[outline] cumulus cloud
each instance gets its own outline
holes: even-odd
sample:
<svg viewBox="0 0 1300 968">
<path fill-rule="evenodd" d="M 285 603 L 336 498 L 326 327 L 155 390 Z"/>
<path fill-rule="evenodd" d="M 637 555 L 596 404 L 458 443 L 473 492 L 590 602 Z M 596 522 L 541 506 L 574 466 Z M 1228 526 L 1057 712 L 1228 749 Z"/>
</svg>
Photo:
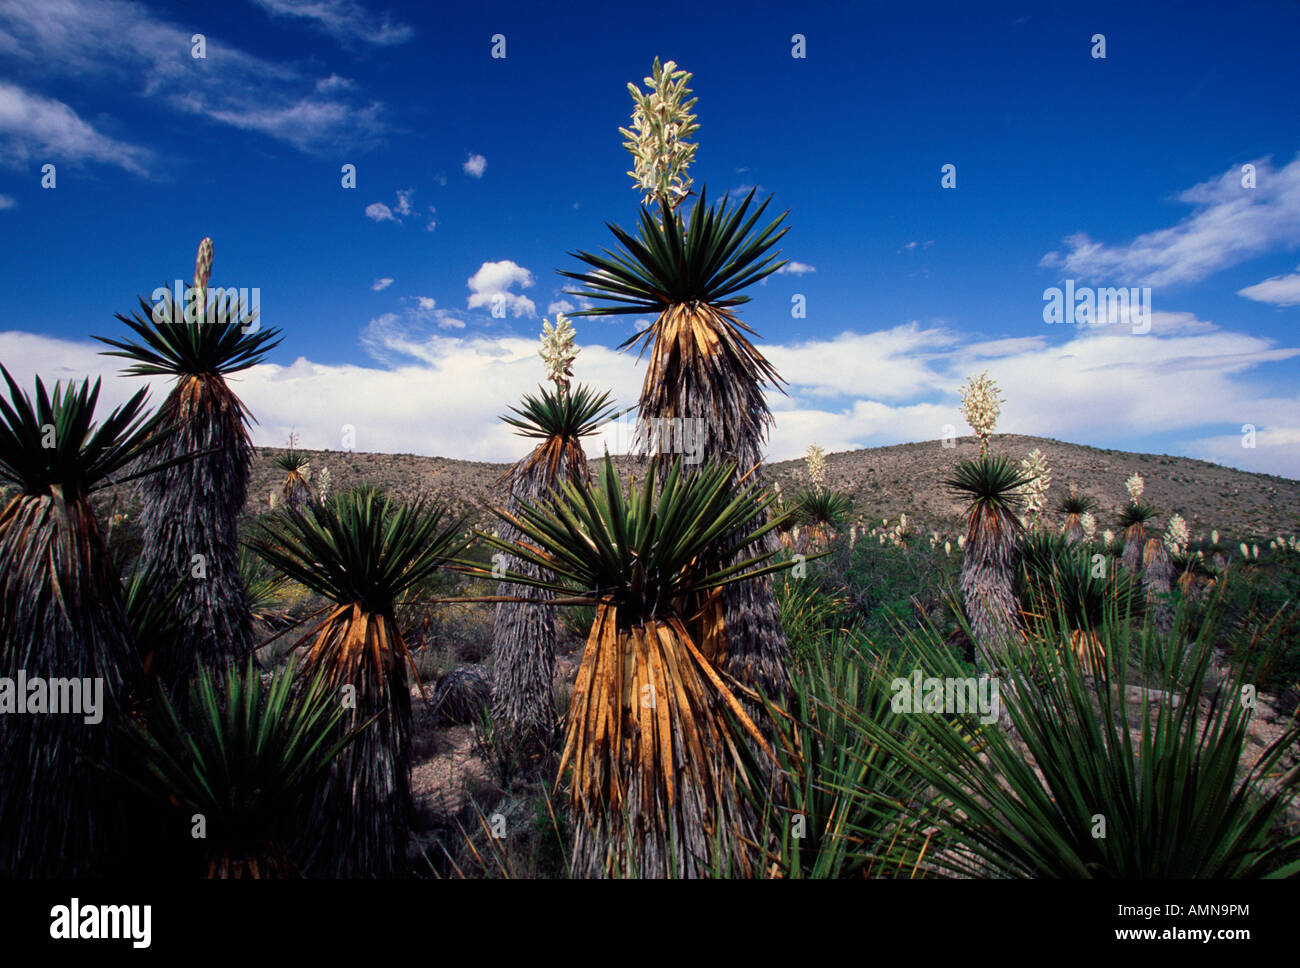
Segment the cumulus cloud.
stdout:
<svg viewBox="0 0 1300 968">
<path fill-rule="evenodd" d="M 1300 266 L 1297 272 L 1282 276 L 1274 276 L 1254 285 L 1238 290 L 1238 294 L 1252 300 L 1282 306 L 1291 306 L 1300 305 Z"/>
<path fill-rule="evenodd" d="M 376 202 L 367 205 L 364 211 L 366 216 L 377 222 L 388 221 L 398 222 L 399 221 L 388 206 L 382 203 Z"/>
<path fill-rule="evenodd" d="M 513 287 L 528 288 L 534 284 L 533 273 L 509 259 L 496 262 L 484 262 L 476 273 L 466 281 L 470 292 L 467 303 L 469 309 L 487 307 L 503 315 L 507 310 L 514 316 L 535 316 L 536 310 L 534 302 L 525 296 L 511 291 Z"/>
<path fill-rule="evenodd" d="M 421 311 L 431 312 L 435 308 L 436 302 L 432 297 L 421 296 L 417 298 L 418 306 Z"/>
<path fill-rule="evenodd" d="M 393 278 L 386 277 L 375 280 L 372 286 L 372 291 L 378 292 L 384 290 L 393 284 L 394 280 Z"/>
<path fill-rule="evenodd" d="M 485 171 L 487 162 L 485 157 L 480 154 L 471 154 L 462 166 L 464 172 L 474 178 L 482 178 Z"/>
<path fill-rule="evenodd" d="M 1300 245 L 1300 156 L 1284 167 L 1276 170 L 1268 158 L 1255 160 L 1255 188 L 1244 187 L 1242 170 L 1236 166 L 1219 176 L 1186 189 L 1176 197 L 1195 210 L 1176 225 L 1144 233 L 1128 243 L 1110 245 L 1094 240 L 1084 232 L 1065 237 L 1066 250 L 1046 253 L 1039 264 L 1062 270 L 1063 276 L 1084 279 L 1103 279 L 1130 285 L 1158 286 L 1198 282 L 1214 273 L 1277 247 Z"/>
<path fill-rule="evenodd" d="M 808 264 L 792 260 L 777 270 L 776 274 L 785 274 L 802 275 L 816 272 L 816 268 Z"/>
<path fill-rule="evenodd" d="M 548 303 L 546 311 L 548 316 L 555 314 L 569 314 L 575 311 L 577 307 L 567 299 L 559 299 Z"/>
<path fill-rule="evenodd" d="M 1169 313 L 1175 320 L 1140 337 L 1118 328 L 1054 330 L 1051 336 L 973 341 L 944 328 L 914 323 L 789 345 L 764 344 L 764 350 L 788 382 L 788 394 L 768 393 L 775 420 L 767 456 L 776 461 L 800 456 L 813 438 L 833 450 L 940 439 L 950 424 L 959 435 L 969 433 L 958 411 L 957 389 L 968 375 L 987 369 L 1007 398 L 997 430 L 1125 449 L 1179 453 L 1300 479 L 1300 393 L 1284 382 L 1270 387 L 1270 364 L 1300 357 L 1300 349 L 1246 333 L 1232 332 L 1185 313 Z M 490 338 L 463 333 L 464 320 L 417 297 L 402 310 L 372 319 L 361 335 L 374 364 L 325 365 L 302 357 L 289 366 L 263 364 L 240 374 L 235 387 L 259 421 L 254 438 L 260 445 L 278 445 L 295 426 L 308 447 L 337 446 L 340 425 L 355 425 L 358 449 L 440 455 L 483 460 L 511 460 L 523 455 L 529 446 L 498 421 L 503 404 L 545 380 L 534 337 Z M 35 371 L 49 378 L 105 374 L 105 406 L 123 401 L 139 381 L 117 377 L 118 365 L 99 354 L 100 345 L 19 332 L 0 332 L 0 357 L 26 386 Z M 636 403 L 644 370 L 635 355 L 584 342 L 580 326 L 578 378 L 595 386 L 612 388 L 621 405 Z M 612 426 L 588 452 L 626 450 L 629 428 Z M 1242 448 L 1244 424 L 1256 427 L 1255 448 Z"/>
</svg>

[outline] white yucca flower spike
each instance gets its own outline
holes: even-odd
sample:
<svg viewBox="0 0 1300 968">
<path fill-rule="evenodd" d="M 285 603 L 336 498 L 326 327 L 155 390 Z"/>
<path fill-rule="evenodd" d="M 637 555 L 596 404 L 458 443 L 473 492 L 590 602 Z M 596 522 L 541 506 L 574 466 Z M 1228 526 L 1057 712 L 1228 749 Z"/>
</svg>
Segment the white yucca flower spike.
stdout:
<svg viewBox="0 0 1300 968">
<path fill-rule="evenodd" d="M 1239 545 L 1239 549 L 1242 555 L 1243 559 L 1248 559 L 1250 556 L 1249 550 L 1246 544 L 1243 542 Z"/>
<path fill-rule="evenodd" d="M 958 545 L 959 549 L 964 549 L 966 542 L 966 536 L 962 535 L 958 537 Z"/>
<path fill-rule="evenodd" d="M 945 540 L 944 545 L 945 555 L 950 557 L 952 548 L 950 541 Z"/>
<path fill-rule="evenodd" d="M 851 526 L 850 531 L 850 546 L 851 550 L 855 545 L 857 536 L 857 530 L 856 526 Z"/>
<path fill-rule="evenodd" d="M 555 327 L 545 318 L 539 354 L 547 365 L 548 379 L 562 386 L 567 386 L 573 374 L 572 365 L 580 351 L 575 342 L 575 332 L 569 320 L 561 313 L 557 313 Z"/>
<path fill-rule="evenodd" d="M 1045 505 L 1046 497 L 1052 480 L 1046 458 L 1039 448 L 1035 448 L 1021 463 L 1022 473 L 1031 478 L 1021 490 L 1026 515 L 1036 520 Z"/>
<path fill-rule="evenodd" d="M 1211 531 L 1211 543 L 1217 546 L 1219 543 L 1219 533 L 1216 529 Z"/>
<path fill-rule="evenodd" d="M 978 377 L 970 376 L 965 386 L 960 389 L 961 401 L 960 410 L 970 426 L 980 440 L 982 453 L 987 453 L 988 438 L 993 434 L 1000 411 L 1000 404 L 1006 401 L 998 396 L 999 389 L 995 381 L 987 378 L 987 369 Z"/>
<path fill-rule="evenodd" d="M 810 481 L 815 485 L 819 487 L 824 484 L 826 471 L 826 462 L 824 449 L 815 443 L 809 446 L 805 459 L 805 462 Z"/>
<path fill-rule="evenodd" d="M 1085 540 L 1091 542 L 1095 536 L 1096 530 L 1096 517 L 1090 512 L 1084 512 L 1080 517 L 1079 521 L 1084 533 Z"/>
<path fill-rule="evenodd" d="M 1257 560 L 1259 556 L 1259 550 L 1257 544 L 1252 544 L 1251 548 L 1252 554 L 1252 558 Z"/>
<path fill-rule="evenodd" d="M 631 129 L 619 128 L 625 138 L 624 147 L 633 155 L 634 169 L 628 173 L 643 194 L 642 203 L 649 205 L 662 196 L 672 202 L 686 197 L 693 181 L 686 172 L 694 157 L 699 144 L 686 142 L 699 128 L 691 111 L 698 99 L 684 100 L 691 92 L 687 85 L 693 76 L 670 60 L 662 65 L 657 56 L 653 62 L 651 75 L 643 79 L 647 89 L 645 93 L 629 82 L 628 89 L 635 103 Z"/>
<path fill-rule="evenodd" d="M 1166 546 L 1173 552 L 1180 552 L 1187 544 L 1190 537 L 1186 522 L 1180 514 L 1175 513 L 1170 518 L 1167 524 L 1165 539 Z"/>
<path fill-rule="evenodd" d="M 332 476 L 328 466 L 322 468 L 318 478 L 318 489 L 319 501 L 324 502 L 327 498 L 330 491 L 332 480 Z"/>
<path fill-rule="evenodd" d="M 1126 480 L 1125 485 L 1131 499 L 1134 503 L 1138 502 L 1144 490 L 1144 482 L 1141 476 L 1135 472 Z"/>
<path fill-rule="evenodd" d="M 1108 545 L 1113 541 L 1114 535 L 1112 531 L 1107 528 L 1103 533 L 1103 538 L 1104 542 Z"/>
</svg>

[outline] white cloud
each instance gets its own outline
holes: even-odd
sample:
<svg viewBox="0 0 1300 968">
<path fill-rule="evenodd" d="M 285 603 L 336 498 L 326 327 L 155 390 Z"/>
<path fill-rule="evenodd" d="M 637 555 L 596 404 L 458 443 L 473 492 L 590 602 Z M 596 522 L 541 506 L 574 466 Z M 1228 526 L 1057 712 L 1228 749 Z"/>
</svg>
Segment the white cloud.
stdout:
<svg viewBox="0 0 1300 968">
<path fill-rule="evenodd" d="M 1255 301 L 1268 303 L 1280 306 L 1291 306 L 1300 305 L 1300 266 L 1298 271 L 1288 275 L 1271 277 L 1257 284 L 1238 290 L 1238 294 Z"/>
<path fill-rule="evenodd" d="M 387 46 L 403 43 L 414 34 L 409 26 L 393 22 L 389 14 L 376 15 L 354 0 L 251 0 L 272 15 L 308 19 L 326 33 L 340 40 L 358 40 L 377 46 Z"/>
<path fill-rule="evenodd" d="M 0 210 L 12 208 L 16 206 L 16 202 L 13 197 L 6 195 L 0 194 Z"/>
<path fill-rule="evenodd" d="M 1053 331 L 1051 336 L 969 341 L 946 329 L 914 323 L 868 333 L 847 331 L 833 338 L 790 345 L 761 344 L 788 384 L 789 395 L 768 393 L 776 421 L 767 454 L 774 460 L 798 457 L 814 438 L 832 450 L 939 439 L 949 423 L 962 435 L 969 433 L 958 411 L 957 389 L 967 376 L 987 368 L 1007 397 L 997 431 L 1043 436 L 1096 446 L 1181 453 L 1300 479 L 1300 392 L 1275 377 L 1269 364 L 1300 357 L 1300 351 L 1251 334 L 1226 331 L 1185 313 L 1170 313 L 1173 322 L 1155 324 L 1148 335 L 1132 335 L 1121 327 Z M 518 458 L 528 447 L 496 419 L 505 404 L 544 379 L 533 338 L 465 336 L 463 319 L 443 309 L 426 310 L 419 299 L 400 312 L 377 316 L 362 332 L 362 344 L 376 364 L 323 365 L 301 358 L 290 367 L 262 365 L 240 374 L 235 387 L 260 422 L 254 430 L 258 444 L 276 445 L 296 426 L 308 447 L 338 446 L 338 427 L 349 422 L 357 427 L 359 449 L 499 460 Z M 99 346 L 28 333 L 0 332 L 0 357 L 26 386 L 37 369 L 48 379 L 92 373 L 108 374 L 104 405 L 124 400 L 137 381 L 116 378 L 117 362 L 97 354 Z M 644 370 L 634 354 L 585 343 L 577 367 L 578 380 L 612 390 L 622 406 L 636 402 Z M 1242 448 L 1240 429 L 1245 423 L 1257 427 L 1256 448 Z M 615 453 L 627 444 L 613 428 L 605 437 Z"/>
<path fill-rule="evenodd" d="M 1132 285 L 1157 286 L 1196 282 L 1218 271 L 1280 246 L 1300 245 L 1300 156 L 1283 168 L 1275 169 L 1268 158 L 1256 160 L 1256 188 L 1243 188 L 1241 168 L 1235 166 L 1222 175 L 1181 192 L 1177 200 L 1194 207 L 1194 212 L 1172 227 L 1144 233 L 1128 243 L 1111 245 L 1095 241 L 1083 232 L 1066 237 L 1067 252 L 1048 252 L 1039 264 L 1061 269 L 1064 277 L 1100 279 Z"/>
<path fill-rule="evenodd" d="M 466 281 L 471 293 L 467 301 L 468 308 L 501 306 L 515 316 L 535 316 L 536 310 L 534 302 L 525 296 L 510 291 L 516 285 L 526 289 L 534 284 L 533 273 L 510 260 L 503 260 L 498 262 L 485 262 L 476 273 Z"/>
<path fill-rule="evenodd" d="M 372 291 L 378 292 L 386 289 L 393 284 L 394 279 L 387 277 L 375 280 L 375 281 L 372 285 Z"/>
<path fill-rule="evenodd" d="M 11 84 L 0 82 L 0 157 L 19 167 L 33 161 L 77 164 L 89 161 L 116 166 L 142 176 L 152 157 L 151 151 L 109 137 L 81 119 L 75 111 L 63 102 L 43 97 Z"/>
<path fill-rule="evenodd" d="M 569 314 L 575 311 L 577 307 L 567 299 L 559 299 L 548 303 L 546 310 L 548 316 L 556 314 Z"/>
<path fill-rule="evenodd" d="M 421 297 L 417 297 L 419 310 L 423 311 L 430 312 L 434 309 L 436 304 L 435 300 L 431 297 L 419 296 Z"/>
<path fill-rule="evenodd" d="M 816 268 L 811 265 L 792 260 L 777 270 L 776 274 L 791 274 L 800 276 L 804 274 L 816 272 Z"/>
<path fill-rule="evenodd" d="M 178 25 L 159 18 L 144 5 L 130 0 L 6 0 L 0 6 L 0 46 L 34 75 L 85 85 L 114 84 L 117 89 L 156 101 L 178 113 L 196 116 L 282 141 L 304 152 L 319 153 L 372 144 L 387 130 L 379 104 L 364 97 L 353 82 L 332 73 L 317 77 L 286 60 L 261 58 L 229 45 L 214 33 L 206 33 L 206 59 L 189 56 L 195 24 Z M 145 152 L 141 146 L 120 146 L 116 153 Z"/>
<path fill-rule="evenodd" d="M 434 231 L 436 228 L 438 223 L 435 217 L 432 217 L 436 215 L 436 210 L 434 206 L 430 205 L 428 208 L 428 213 L 430 217 L 426 225 L 426 231 Z"/>
<path fill-rule="evenodd" d="M 386 221 L 399 221 L 394 215 L 391 209 L 383 203 L 376 202 L 367 205 L 364 211 L 366 216 L 377 222 Z"/>
<path fill-rule="evenodd" d="M 480 154 L 471 154 L 462 166 L 464 172 L 469 175 L 475 178 L 482 178 L 485 171 L 487 162 L 485 157 Z"/>
<path fill-rule="evenodd" d="M 404 190 L 399 190 L 396 192 L 397 200 L 395 207 L 395 211 L 398 215 L 403 216 L 409 215 L 412 211 L 410 200 L 414 192 L 411 188 Z"/>
</svg>

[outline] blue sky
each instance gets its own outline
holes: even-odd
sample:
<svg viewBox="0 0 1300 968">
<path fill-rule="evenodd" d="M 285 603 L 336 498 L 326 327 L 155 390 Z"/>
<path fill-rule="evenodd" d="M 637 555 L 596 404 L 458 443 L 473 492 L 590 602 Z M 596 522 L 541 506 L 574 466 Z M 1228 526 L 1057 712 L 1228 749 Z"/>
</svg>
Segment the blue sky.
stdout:
<svg viewBox="0 0 1300 968">
<path fill-rule="evenodd" d="M 1300 224 L 1299 3 L 1175 4 L 660 4 L 638 9 L 503 3 L 456 11 L 370 0 L 174 0 L 0 0 L 0 359 L 24 381 L 117 372 L 88 336 L 121 334 L 114 317 L 165 281 L 190 278 L 198 240 L 215 239 L 214 285 L 258 288 L 264 324 L 284 329 L 284 343 L 236 385 L 257 418 L 256 442 L 279 445 L 295 429 L 306 447 L 337 447 L 348 424 L 359 448 L 503 461 L 528 449 L 496 416 L 545 376 L 534 343 L 544 317 L 581 304 L 555 270 L 580 268 L 567 252 L 612 245 L 605 221 L 632 226 L 638 203 L 620 133 L 633 107 L 625 84 L 642 80 L 656 54 L 690 69 L 700 127 L 694 181 L 714 195 L 755 186 L 788 216 L 787 271 L 754 288 L 742 315 L 790 386 L 774 396 L 773 459 L 794 457 L 815 440 L 830 450 L 940 438 L 949 424 L 964 432 L 956 391 L 967 375 L 988 369 L 1007 397 L 999 429 L 1107 447 L 1177 454 L 1300 478 Z M 1069 280 L 1077 287 L 1150 287 L 1149 333 L 1125 318 L 1096 327 L 1044 323 L 1044 290 Z M 633 356 L 613 352 L 635 319 L 578 319 L 578 377 L 634 403 L 642 372 Z M 138 381 L 112 376 L 105 397 L 123 399 Z M 342 165 L 356 165 L 357 188 L 342 188 Z M 941 166 L 956 165 L 956 188 L 941 187 Z M 40 187 L 44 164 L 56 165 L 56 188 Z M 505 58 L 492 58 L 493 34 L 505 35 Z M 1106 58 L 1092 57 L 1095 33 L 1105 34 Z M 192 57 L 193 34 L 203 33 L 206 58 Z M 791 57 L 795 33 L 805 37 L 806 57 Z M 806 299 L 805 317 L 791 316 L 794 295 Z"/>
</svg>

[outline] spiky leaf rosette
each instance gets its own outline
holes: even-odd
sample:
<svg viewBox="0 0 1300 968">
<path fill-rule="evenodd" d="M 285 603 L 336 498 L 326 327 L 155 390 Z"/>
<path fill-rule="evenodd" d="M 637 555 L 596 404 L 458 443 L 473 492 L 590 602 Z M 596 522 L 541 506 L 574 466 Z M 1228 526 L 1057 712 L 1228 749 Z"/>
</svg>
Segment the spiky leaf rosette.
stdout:
<svg viewBox="0 0 1300 968">
<path fill-rule="evenodd" d="M 548 753 L 554 733 L 555 713 L 552 687 L 556 638 L 555 610 L 547 605 L 522 602 L 501 602 L 494 609 L 492 707 L 496 723 L 507 725 L 519 742 L 530 750 Z M 559 381 L 554 387 L 540 387 L 538 395 L 526 394 L 521 405 L 501 418 L 523 436 L 539 440 L 534 450 L 505 473 L 511 490 L 506 510 L 515 515 L 525 501 L 536 500 L 561 483 L 587 481 L 590 475 L 581 441 L 618 414 L 608 391 L 599 393 L 583 384 L 573 388 Z M 505 555 L 504 569 L 541 579 L 543 572 L 536 564 Z M 523 537 L 510 523 L 503 522 L 498 536 L 509 542 Z M 511 584 L 502 581 L 497 593 L 505 598 L 517 591 Z"/>
<path fill-rule="evenodd" d="M 379 722 L 335 762 L 314 821 L 321 847 L 313 863 L 315 869 L 338 876 L 390 876 L 403 869 L 411 808 L 409 768 L 411 715 L 407 668 L 412 662 L 394 616 L 397 597 L 428 577 L 464 549 L 464 518 L 454 518 L 437 504 L 398 505 L 371 488 L 356 488 L 304 509 L 289 508 L 266 522 L 266 534 L 251 543 L 258 553 L 285 574 L 335 603 L 325 620 L 306 637 L 312 640 L 302 673 L 310 679 L 321 673 L 333 694 L 355 698 L 343 726 L 351 730 L 377 715 Z"/>
<path fill-rule="evenodd" d="M 119 583 L 87 496 L 104 485 L 131 479 L 125 470 L 156 444 L 155 423 L 144 416 L 146 391 L 141 390 L 96 425 L 93 418 L 101 384 L 87 381 L 67 387 L 56 384 L 52 397 L 37 377 L 35 402 L 20 389 L 1 365 L 10 400 L 0 399 L 0 483 L 19 488 L 0 511 L 0 675 L 16 688 L 19 674 L 45 685 L 43 704 L 51 701 L 52 680 L 76 680 L 86 715 L 50 713 L 49 707 L 17 715 L 16 695 L 5 696 L 7 716 L 0 732 L 0 877 L 77 877 L 92 871 L 112 823 L 104 809 L 102 789 L 90 777 L 84 761 L 104 759 L 127 682 L 139 668 Z M 97 723 L 87 723 L 97 681 L 102 689 Z M 33 702 L 37 694 L 26 688 L 21 700 Z"/>
<path fill-rule="evenodd" d="M 818 487 L 805 490 L 796 496 L 793 506 L 794 520 L 805 527 L 809 547 L 825 543 L 833 533 L 842 530 L 844 523 L 852 509 L 852 501 L 846 494 Z"/>
<path fill-rule="evenodd" d="M 143 508 L 139 519 L 143 536 L 142 559 L 149 572 L 165 585 L 185 581 L 176 606 L 181 622 L 181 638 L 171 667 L 159 670 L 165 681 L 177 688 L 195 664 L 213 664 L 248 652 L 253 646 L 247 601 L 238 577 L 238 517 L 245 503 L 252 447 L 248 432 L 251 416 L 226 382 L 226 376 L 254 365 L 279 342 L 276 329 L 260 330 L 255 317 L 233 294 L 214 292 L 205 313 L 187 312 L 168 294 L 153 307 L 140 298 L 140 313 L 116 317 L 134 332 L 139 341 L 95 337 L 113 348 L 104 354 L 134 361 L 125 371 L 131 375 L 173 375 L 177 382 L 158 411 L 164 426 L 175 431 L 154 456 L 154 460 L 199 453 L 196 459 L 147 480 L 142 487 Z"/>
<path fill-rule="evenodd" d="M 743 867 L 751 862 L 752 829 L 736 784 L 747 784 L 750 767 L 748 740 L 771 756 L 764 738 L 716 669 L 723 640 L 700 643 L 685 621 L 704 597 L 727 585 L 788 566 L 762 554 L 723 566 L 740 548 L 750 547 L 780 522 L 764 522 L 774 497 L 754 486 L 734 487 L 734 465 L 711 463 L 695 474 L 683 475 L 680 461 L 673 463 L 658 486 L 654 474 L 625 493 L 608 458 L 598 483 L 590 488 L 567 483 L 542 500 L 524 503 L 517 514 L 496 510 L 524 536 L 513 543 L 485 535 L 489 543 L 545 570 L 551 578 L 508 573 L 507 580 L 570 595 L 587 594 L 599 603 L 574 690 L 560 770 L 572 764 L 571 797 L 579 816 L 571 865 L 575 875 L 699 876 L 720 858 L 732 858 Z"/>
<path fill-rule="evenodd" d="M 1063 530 L 1068 542 L 1072 544 L 1084 540 L 1085 536 L 1084 530 L 1081 520 L 1082 515 L 1091 511 L 1097 507 L 1097 501 L 1089 495 L 1079 493 L 1073 489 L 1068 493 L 1062 496 L 1057 505 L 1057 510 L 1065 516 Z"/>
<path fill-rule="evenodd" d="M 252 658 L 242 670 L 232 663 L 220 678 L 212 670 L 200 669 L 191 687 L 193 696 L 184 715 L 162 693 L 149 721 L 127 723 L 128 754 L 120 771 L 123 780 L 159 810 L 164 831 L 171 833 L 168 849 L 193 865 L 191 869 L 211 879 L 260 879 L 289 877 L 296 873 L 290 849 L 301 833 L 304 803 L 331 762 L 356 736 L 338 729 L 345 709 L 320 675 L 295 692 L 293 664 L 273 673 L 267 685 Z M 196 842 L 191 835 L 193 814 L 204 815 L 207 835 Z"/>
<path fill-rule="evenodd" d="M 1016 514 L 1019 498 L 1017 492 L 1030 478 L 1006 458 L 983 455 L 977 459 L 960 461 L 945 484 L 952 492 L 970 500 L 961 582 L 963 597 L 983 663 L 996 666 L 1006 644 L 1022 635 L 1013 587 L 1017 557 L 1017 540 L 1023 529 Z"/>
</svg>

